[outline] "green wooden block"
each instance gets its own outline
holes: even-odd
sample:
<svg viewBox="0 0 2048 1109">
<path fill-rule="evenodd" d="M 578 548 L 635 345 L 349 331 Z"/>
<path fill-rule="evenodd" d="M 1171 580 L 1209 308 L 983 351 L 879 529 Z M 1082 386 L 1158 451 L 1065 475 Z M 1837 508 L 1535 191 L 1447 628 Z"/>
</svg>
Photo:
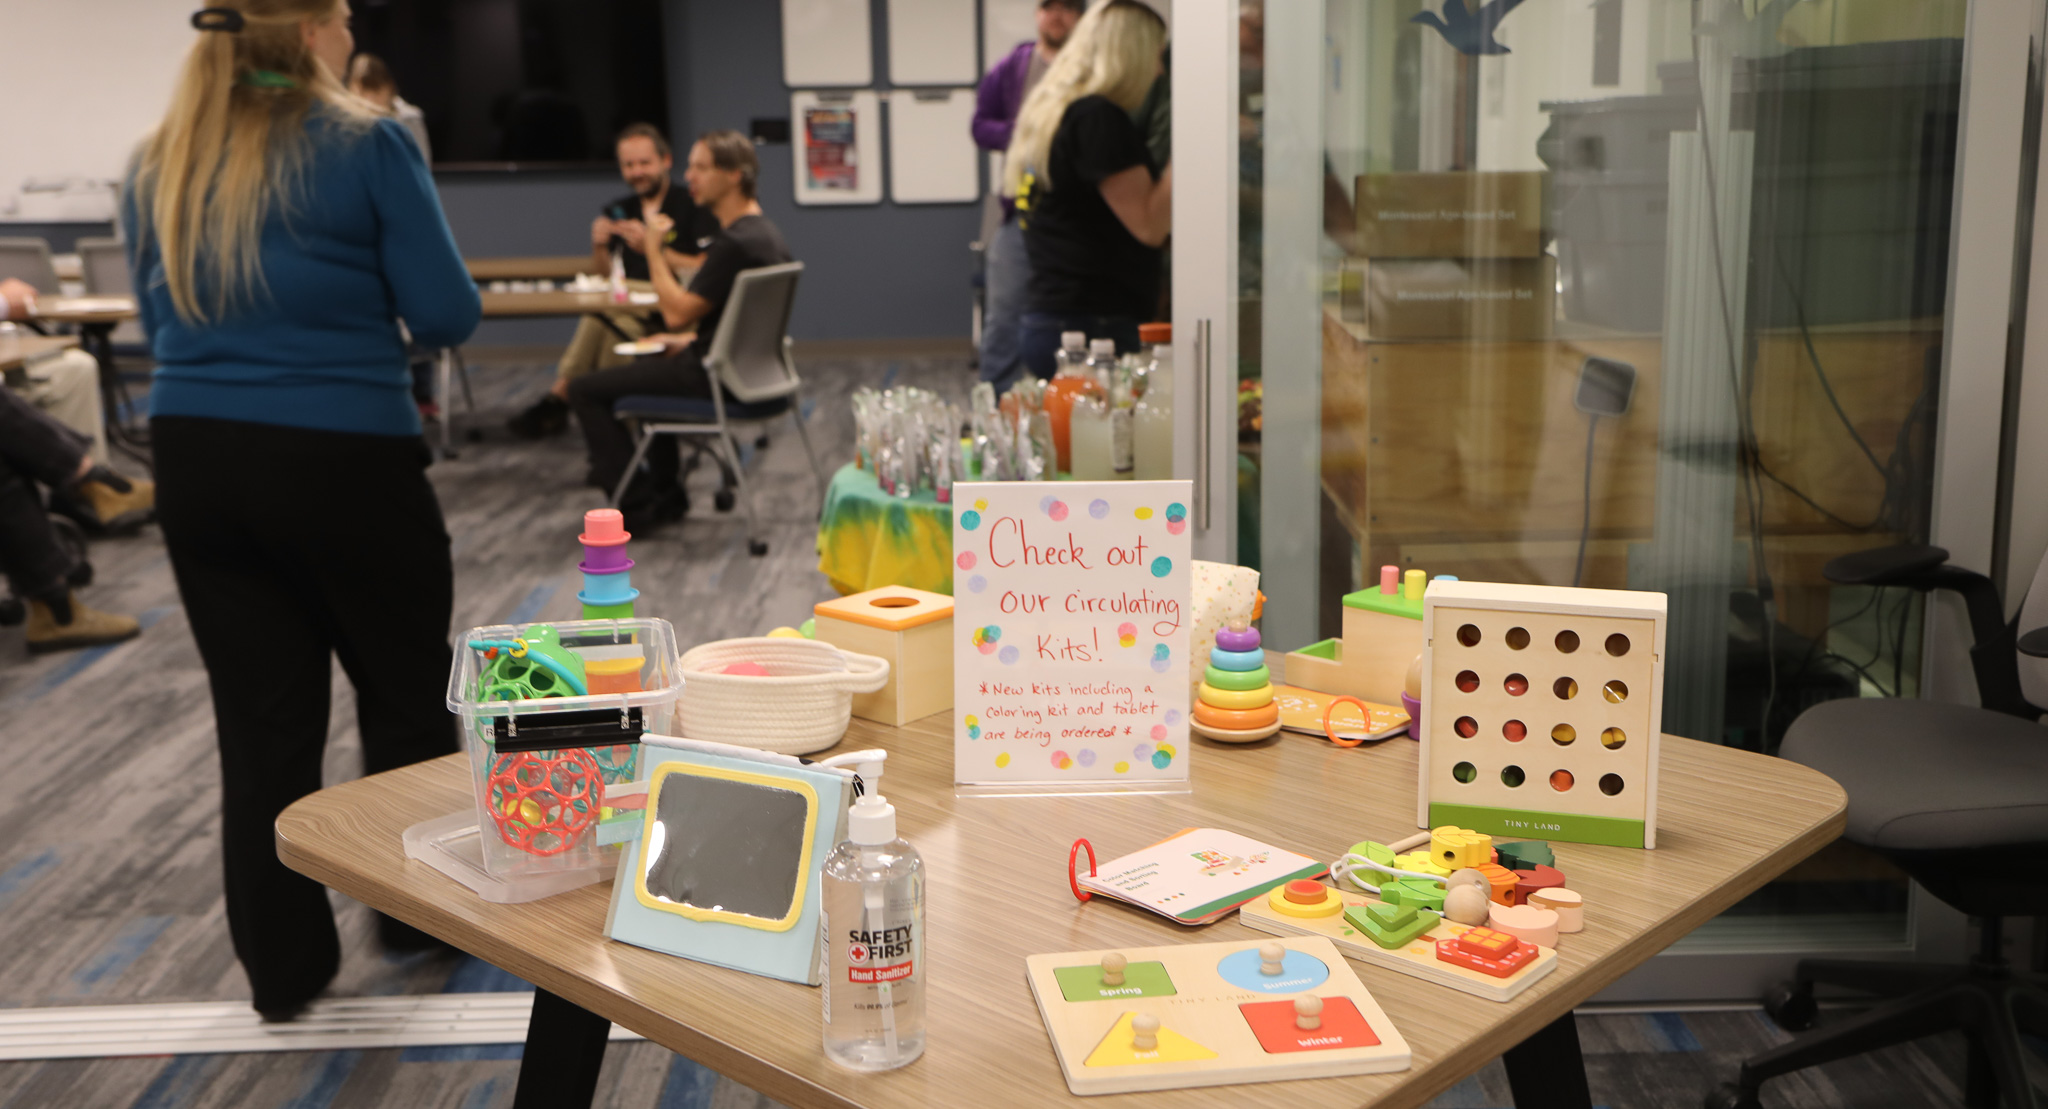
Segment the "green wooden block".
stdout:
<svg viewBox="0 0 2048 1109">
<path fill-rule="evenodd" d="M 1054 974 L 1066 1002 L 1077 1002 L 1175 995 L 1176 990 L 1161 961 L 1130 962 L 1125 968 L 1123 985 L 1113 987 L 1102 984 L 1103 971 L 1100 965 L 1054 968 Z"/>
<path fill-rule="evenodd" d="M 1373 841 L 1361 841 L 1350 848 L 1348 853 L 1359 855 L 1379 865 L 1394 866 L 1396 856 L 1386 845 Z"/>
<path fill-rule="evenodd" d="M 1380 888 L 1380 896 L 1383 902 L 1392 902 L 1422 910 L 1442 911 L 1445 886 L 1432 881 L 1405 878 L 1384 882 Z"/>
<path fill-rule="evenodd" d="M 1389 950 L 1397 949 L 1433 929 L 1442 919 L 1437 913 L 1417 909 L 1412 905 L 1391 905 L 1386 902 L 1377 902 L 1364 906 L 1355 906 L 1345 909 L 1345 919 L 1380 947 Z"/>
<path fill-rule="evenodd" d="M 1511 870 L 1530 870 L 1537 865 L 1554 866 L 1555 860 L 1554 853 L 1545 841 L 1531 840 L 1496 844 L 1499 865 Z"/>
</svg>

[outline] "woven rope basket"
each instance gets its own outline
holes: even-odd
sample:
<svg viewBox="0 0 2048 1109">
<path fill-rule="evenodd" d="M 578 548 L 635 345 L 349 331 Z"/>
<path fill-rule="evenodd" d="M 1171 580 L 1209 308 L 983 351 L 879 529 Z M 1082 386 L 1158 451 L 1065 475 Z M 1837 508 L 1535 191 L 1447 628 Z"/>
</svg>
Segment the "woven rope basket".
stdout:
<svg viewBox="0 0 2048 1109">
<path fill-rule="evenodd" d="M 889 678 L 889 663 L 881 658 L 842 650 L 830 644 L 806 639 L 758 637 L 715 641 L 695 647 L 680 657 L 684 688 L 678 704 L 679 733 L 688 738 L 734 744 L 784 754 L 806 754 L 830 748 L 842 738 L 850 720 L 852 695 L 879 691 Z M 769 676 L 728 675 L 719 671 L 743 660 L 758 663 L 769 671 Z"/>
</svg>

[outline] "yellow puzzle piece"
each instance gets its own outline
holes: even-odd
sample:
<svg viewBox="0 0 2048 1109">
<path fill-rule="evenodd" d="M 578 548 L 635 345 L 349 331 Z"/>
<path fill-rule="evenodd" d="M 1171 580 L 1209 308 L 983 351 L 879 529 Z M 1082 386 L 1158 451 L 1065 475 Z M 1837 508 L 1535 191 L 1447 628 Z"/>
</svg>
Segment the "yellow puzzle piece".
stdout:
<svg viewBox="0 0 2048 1109">
<path fill-rule="evenodd" d="M 1132 1043 L 1135 1034 L 1132 1025 L 1135 1012 L 1125 1012 L 1085 1061 L 1086 1066 L 1114 1066 L 1166 1062 L 1198 1061 L 1218 1058 L 1216 1053 L 1166 1027 L 1162 1027 L 1156 1032 L 1157 1049 L 1141 1052 L 1133 1050 Z"/>
<path fill-rule="evenodd" d="M 1430 832 L 1430 854 L 1438 866 L 1453 870 L 1476 866 L 1491 861 L 1491 836 L 1456 826 L 1441 826 Z"/>
</svg>

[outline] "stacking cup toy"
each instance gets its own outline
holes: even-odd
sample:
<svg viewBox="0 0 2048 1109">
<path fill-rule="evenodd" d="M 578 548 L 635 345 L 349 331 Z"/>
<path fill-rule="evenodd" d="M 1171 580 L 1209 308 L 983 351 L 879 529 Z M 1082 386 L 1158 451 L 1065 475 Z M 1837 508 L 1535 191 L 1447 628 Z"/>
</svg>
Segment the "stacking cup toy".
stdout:
<svg viewBox="0 0 2048 1109">
<path fill-rule="evenodd" d="M 635 562 L 626 555 L 625 545 L 632 536 L 624 529 L 622 513 L 615 509 L 594 509 L 585 513 L 584 532 L 579 537 L 585 552 L 580 568 L 584 576 L 584 585 L 577 598 L 583 605 L 583 619 L 626 619 L 635 616 L 634 605 L 640 592 L 630 584 L 630 571 Z"/>
</svg>

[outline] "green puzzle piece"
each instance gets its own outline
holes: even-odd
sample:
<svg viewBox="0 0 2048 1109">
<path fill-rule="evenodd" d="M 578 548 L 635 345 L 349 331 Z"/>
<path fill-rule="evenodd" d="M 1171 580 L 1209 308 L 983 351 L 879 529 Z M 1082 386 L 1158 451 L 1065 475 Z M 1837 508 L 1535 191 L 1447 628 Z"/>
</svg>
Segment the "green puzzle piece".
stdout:
<svg viewBox="0 0 2048 1109">
<path fill-rule="evenodd" d="M 1434 928 L 1442 919 L 1437 913 L 1421 909 L 1409 904 L 1393 904 L 1383 901 L 1361 906 L 1346 908 L 1345 919 L 1383 949 L 1397 949 Z"/>
<path fill-rule="evenodd" d="M 1385 881 L 1380 888 L 1380 896 L 1382 903 L 1412 906 L 1417 909 L 1441 911 L 1445 900 L 1445 887 L 1433 881 L 1403 878 Z"/>
<path fill-rule="evenodd" d="M 1537 865 L 1555 866 L 1555 855 L 1545 841 L 1517 841 L 1495 845 L 1500 865 L 1511 870 L 1531 870 Z"/>
<path fill-rule="evenodd" d="M 1374 863 L 1384 866 L 1394 866 L 1396 856 L 1386 845 L 1373 841 L 1361 841 L 1351 847 L 1349 853 L 1362 856 Z"/>
<path fill-rule="evenodd" d="M 1115 988 L 1102 984 L 1103 971 L 1100 965 L 1053 968 L 1053 972 L 1066 1002 L 1077 1002 L 1175 995 L 1176 990 L 1162 963 L 1157 961 L 1131 962 L 1126 966 L 1124 984 Z"/>
</svg>

